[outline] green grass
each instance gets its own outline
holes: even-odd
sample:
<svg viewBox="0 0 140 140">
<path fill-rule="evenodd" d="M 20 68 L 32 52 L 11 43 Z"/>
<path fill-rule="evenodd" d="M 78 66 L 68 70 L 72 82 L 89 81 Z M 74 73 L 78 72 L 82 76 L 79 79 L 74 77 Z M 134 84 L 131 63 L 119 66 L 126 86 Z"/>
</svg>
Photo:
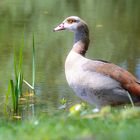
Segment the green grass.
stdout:
<svg viewBox="0 0 140 140">
<path fill-rule="evenodd" d="M 0 138 L 1 140 L 6 138 L 6 140 L 32 140 L 30 139 L 39 140 L 94 140 L 138 140 L 140 135 L 140 110 L 139 108 L 119 109 L 113 109 L 113 111 L 108 108 L 106 108 L 101 111 L 102 112 L 99 116 L 92 113 L 86 114 L 86 116 L 80 115 L 74 115 L 70 116 L 68 112 L 57 111 L 56 113 L 52 113 L 51 115 L 46 114 L 48 113 L 43 113 L 39 112 L 36 116 L 36 117 L 21 121 L 10 121 L 0 120 Z"/>
</svg>

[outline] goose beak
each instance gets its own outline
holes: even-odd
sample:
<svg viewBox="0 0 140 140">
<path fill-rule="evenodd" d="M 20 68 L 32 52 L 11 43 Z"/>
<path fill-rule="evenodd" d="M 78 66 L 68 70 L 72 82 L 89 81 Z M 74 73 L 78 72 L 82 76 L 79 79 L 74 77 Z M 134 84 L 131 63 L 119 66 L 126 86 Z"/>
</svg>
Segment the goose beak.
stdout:
<svg viewBox="0 0 140 140">
<path fill-rule="evenodd" d="M 54 32 L 62 30 L 65 30 L 64 23 L 61 23 L 60 25 L 53 29 Z"/>
</svg>

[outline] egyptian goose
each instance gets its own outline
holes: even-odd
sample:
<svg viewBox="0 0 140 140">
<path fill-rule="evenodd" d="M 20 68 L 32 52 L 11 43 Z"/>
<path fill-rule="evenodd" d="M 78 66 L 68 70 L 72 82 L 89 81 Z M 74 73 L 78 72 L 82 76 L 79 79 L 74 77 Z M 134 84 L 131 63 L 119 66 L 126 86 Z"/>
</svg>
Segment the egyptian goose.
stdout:
<svg viewBox="0 0 140 140">
<path fill-rule="evenodd" d="M 91 104 L 95 104 L 97 108 L 101 108 L 102 106 L 109 105 L 115 105 L 127 103 L 130 103 L 130 99 L 128 95 L 130 95 L 133 102 L 139 102 L 140 100 L 140 84 L 138 80 L 130 73 L 122 68 L 112 63 L 107 62 L 105 61 L 97 60 L 93 60 L 85 58 L 85 54 L 88 48 L 89 44 L 89 30 L 87 25 L 83 20 L 76 16 L 71 16 L 67 18 L 60 24 L 60 25 L 55 28 L 54 27 L 54 31 L 58 31 L 67 29 L 74 32 L 74 44 L 66 59 L 65 64 L 65 73 L 67 81 L 70 87 L 73 89 L 77 96 Z"/>
</svg>

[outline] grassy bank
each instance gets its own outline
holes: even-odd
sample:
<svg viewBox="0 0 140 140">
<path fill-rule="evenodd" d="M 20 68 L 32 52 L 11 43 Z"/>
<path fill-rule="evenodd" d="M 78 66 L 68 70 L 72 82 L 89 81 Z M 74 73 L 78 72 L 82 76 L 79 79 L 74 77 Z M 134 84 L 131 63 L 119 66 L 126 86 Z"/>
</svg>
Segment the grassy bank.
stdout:
<svg viewBox="0 0 140 140">
<path fill-rule="evenodd" d="M 139 134 L 140 126 L 140 109 L 138 108 L 121 109 L 119 110 L 113 109 L 113 111 L 107 108 L 103 109 L 100 113 L 88 113 L 84 115 L 69 115 L 69 112 L 63 112 L 59 111 L 56 113 L 49 115 L 45 113 L 40 113 L 33 118 L 29 120 L 17 121 L 12 121 L 0 120 L 0 138 L 1 140 L 6 138 L 6 140 L 32 140 L 30 139 L 37 140 L 94 140 L 129 140 L 135 140 L 139 139 L 140 133 Z"/>
</svg>

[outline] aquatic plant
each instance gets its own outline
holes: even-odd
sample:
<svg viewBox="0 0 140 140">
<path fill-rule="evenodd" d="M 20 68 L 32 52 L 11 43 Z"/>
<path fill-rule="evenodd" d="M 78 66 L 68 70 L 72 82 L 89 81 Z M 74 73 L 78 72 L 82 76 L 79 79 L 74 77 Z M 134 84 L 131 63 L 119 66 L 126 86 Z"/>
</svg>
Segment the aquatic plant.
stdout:
<svg viewBox="0 0 140 140">
<path fill-rule="evenodd" d="M 23 51 L 24 45 L 24 41 L 23 39 L 22 44 L 20 48 L 19 54 L 18 58 L 16 55 L 16 50 L 14 50 L 14 81 L 12 78 L 10 81 L 11 90 L 12 96 L 13 110 L 14 114 L 17 114 L 18 110 L 18 105 L 19 97 L 24 96 L 22 95 L 23 79 L 23 67 L 22 69 L 23 65 Z"/>
<path fill-rule="evenodd" d="M 24 44 L 24 40 L 22 41 L 21 46 L 20 48 L 18 58 L 16 54 L 17 54 L 16 50 L 14 50 L 14 78 L 9 80 L 8 90 L 6 94 L 4 110 L 5 114 L 6 112 L 6 107 L 7 107 L 10 94 L 11 93 L 13 108 L 12 106 L 12 110 L 15 116 L 16 115 L 18 114 L 18 110 L 19 98 L 24 96 L 22 91 L 23 86 L 23 82 L 30 88 L 33 90 L 34 90 L 35 82 L 35 50 L 34 35 L 33 36 L 33 40 L 32 38 L 33 43 L 32 48 L 33 49 L 32 54 L 32 85 L 30 85 L 25 79 L 24 81 L 23 74 L 23 52 Z"/>
</svg>

